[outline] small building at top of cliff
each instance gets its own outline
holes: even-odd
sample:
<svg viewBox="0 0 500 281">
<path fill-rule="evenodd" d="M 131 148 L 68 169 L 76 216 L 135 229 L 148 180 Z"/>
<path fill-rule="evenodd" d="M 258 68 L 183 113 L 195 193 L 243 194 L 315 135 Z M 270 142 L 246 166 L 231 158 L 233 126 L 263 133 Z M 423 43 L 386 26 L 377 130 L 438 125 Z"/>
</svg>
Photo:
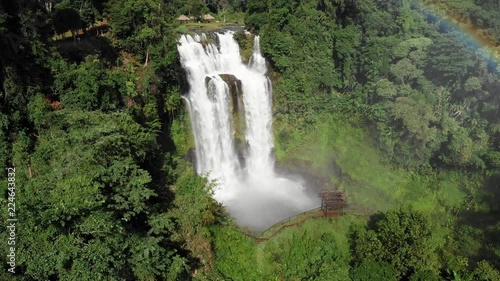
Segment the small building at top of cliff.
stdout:
<svg viewBox="0 0 500 281">
<path fill-rule="evenodd" d="M 181 23 L 186 22 L 190 20 L 190 18 L 184 15 L 181 15 L 176 19 L 179 20 Z"/>
<path fill-rule="evenodd" d="M 213 22 L 215 19 L 212 15 L 208 14 L 206 14 L 203 16 L 203 20 L 206 22 Z"/>
</svg>

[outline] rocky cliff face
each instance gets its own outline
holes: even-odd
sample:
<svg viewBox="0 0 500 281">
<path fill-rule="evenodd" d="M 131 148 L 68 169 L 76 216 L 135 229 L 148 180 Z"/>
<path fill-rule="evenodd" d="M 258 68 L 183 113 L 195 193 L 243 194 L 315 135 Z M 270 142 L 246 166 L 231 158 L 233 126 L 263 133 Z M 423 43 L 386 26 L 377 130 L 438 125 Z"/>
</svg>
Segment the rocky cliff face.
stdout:
<svg viewBox="0 0 500 281">
<path fill-rule="evenodd" d="M 245 156 L 248 151 L 248 145 L 245 139 L 246 122 L 245 117 L 245 108 L 243 100 L 243 93 L 241 81 L 233 75 L 229 74 L 219 74 L 219 76 L 227 85 L 232 108 L 232 125 L 234 129 L 234 139 L 239 159 L 241 164 L 244 165 Z M 211 77 L 205 77 L 205 83 L 208 90 L 211 86 Z M 213 100 L 216 97 L 209 94 L 209 98 Z M 214 91 L 208 91 L 208 93 L 212 93 Z"/>
</svg>

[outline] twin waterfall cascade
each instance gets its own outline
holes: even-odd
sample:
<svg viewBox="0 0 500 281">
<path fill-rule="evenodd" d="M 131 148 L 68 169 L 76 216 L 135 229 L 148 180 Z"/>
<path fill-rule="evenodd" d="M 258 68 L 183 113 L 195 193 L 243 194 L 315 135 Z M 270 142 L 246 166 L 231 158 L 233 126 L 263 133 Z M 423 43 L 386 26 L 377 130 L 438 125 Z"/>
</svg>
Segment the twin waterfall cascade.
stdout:
<svg viewBox="0 0 500 281">
<path fill-rule="evenodd" d="M 178 49 L 189 85 L 189 91 L 184 97 L 188 106 L 196 147 L 196 168 L 198 174 L 206 175 L 217 184 L 214 193 L 214 198 L 224 205 L 239 224 L 258 230 L 262 230 L 277 222 L 290 216 L 307 210 L 317 206 L 317 200 L 306 193 L 302 180 L 298 179 L 293 180 L 277 175 L 274 169 L 272 122 L 272 83 L 265 75 L 267 71 L 265 58 L 261 55 L 258 36 L 254 36 L 254 51 L 247 66 L 242 60 L 238 44 L 233 38 L 233 32 L 227 31 L 209 36 L 204 34 L 191 36 L 183 35 L 179 40 Z"/>
</svg>

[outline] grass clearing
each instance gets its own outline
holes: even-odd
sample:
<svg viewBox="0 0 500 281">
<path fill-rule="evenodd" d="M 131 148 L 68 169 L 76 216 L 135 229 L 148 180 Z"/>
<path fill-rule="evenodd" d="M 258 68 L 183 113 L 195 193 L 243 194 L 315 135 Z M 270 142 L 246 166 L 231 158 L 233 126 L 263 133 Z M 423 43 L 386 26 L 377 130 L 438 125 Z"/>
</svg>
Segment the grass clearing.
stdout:
<svg viewBox="0 0 500 281">
<path fill-rule="evenodd" d="M 230 237 L 231 243 L 224 248 L 218 248 L 218 265 L 225 270 L 224 275 L 241 280 L 293 280 L 289 276 L 305 276 L 309 273 L 298 270 L 305 268 L 314 268 L 314 264 L 307 264 L 310 259 L 321 260 L 327 256 L 328 268 L 341 268 L 348 271 L 335 272 L 335 276 L 339 276 L 340 280 L 347 276 L 351 258 L 349 237 L 353 227 L 366 225 L 370 214 L 377 211 L 384 211 L 401 206 L 410 206 L 429 215 L 435 227 L 435 235 L 430 243 L 437 245 L 445 245 L 450 237 L 454 235 L 453 229 L 447 226 L 457 220 L 456 211 L 464 208 L 464 203 L 478 184 L 475 177 L 451 171 L 436 172 L 432 170 L 427 170 L 421 174 L 394 167 L 385 163 L 381 154 L 371 142 L 366 129 L 350 120 L 346 120 L 335 115 L 320 118 L 312 131 L 288 130 L 285 123 L 275 122 L 276 152 L 278 161 L 282 163 L 307 163 L 321 175 L 326 176 L 348 195 L 348 202 L 353 208 L 340 217 L 330 218 L 312 218 L 314 213 L 300 215 L 285 223 L 272 228 L 258 236 L 269 239 L 259 244 L 252 238 L 238 232 L 226 233 L 219 237 Z M 471 227 L 463 227 L 463 246 L 468 255 L 474 256 L 480 253 L 483 245 L 470 237 L 480 236 L 477 230 Z M 245 272 L 244 268 L 251 268 L 244 277 L 240 272 Z M 357 208 L 365 211 L 360 215 Z M 232 266 L 238 264 L 239 271 Z M 290 224 L 294 226 L 283 227 Z"/>
<path fill-rule="evenodd" d="M 294 265 L 294 261 L 300 260 L 314 263 L 314 260 L 323 258 L 323 250 L 334 253 L 332 260 L 328 259 L 328 263 L 332 266 L 341 264 L 345 264 L 350 260 L 349 237 L 351 226 L 354 224 L 364 224 L 366 219 L 351 215 L 346 215 L 341 217 L 331 218 L 321 218 L 309 220 L 297 227 L 287 228 L 266 242 L 260 245 L 260 266 L 259 270 L 266 277 L 287 276 L 297 276 L 294 271 L 304 267 L 299 263 Z M 328 249 L 322 249 L 322 246 L 328 240 Z M 345 276 L 347 272 L 339 272 L 339 276 Z"/>
<path fill-rule="evenodd" d="M 207 32 L 214 31 L 222 29 L 237 26 L 241 26 L 241 28 L 244 24 L 242 20 L 238 21 L 224 22 L 196 23 L 190 23 L 182 24 L 178 25 L 175 29 L 175 31 L 179 33 L 200 32 Z"/>
<path fill-rule="evenodd" d="M 335 114 L 319 117 L 313 129 L 300 131 L 289 130 L 286 123 L 278 121 L 275 128 L 277 138 L 276 143 L 276 153 L 278 161 L 285 164 L 294 162 L 305 163 L 310 163 L 313 169 L 322 176 L 326 176 L 340 189 L 345 191 L 349 204 L 354 207 L 372 211 L 383 211 L 403 205 L 411 205 L 417 210 L 442 213 L 454 206 L 459 206 L 466 198 L 466 185 L 472 180 L 460 174 L 452 172 L 442 172 L 438 175 L 422 175 L 388 165 L 383 162 L 383 157 L 377 149 L 371 142 L 366 129 L 357 125 L 354 121 L 345 119 Z"/>
</svg>

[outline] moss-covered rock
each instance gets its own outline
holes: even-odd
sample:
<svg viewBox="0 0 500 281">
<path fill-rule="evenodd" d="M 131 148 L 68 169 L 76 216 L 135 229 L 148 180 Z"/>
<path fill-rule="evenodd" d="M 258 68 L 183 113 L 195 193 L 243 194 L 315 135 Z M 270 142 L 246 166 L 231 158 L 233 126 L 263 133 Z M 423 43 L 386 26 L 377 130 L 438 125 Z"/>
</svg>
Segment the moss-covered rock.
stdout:
<svg viewBox="0 0 500 281">
<path fill-rule="evenodd" d="M 251 34 L 247 34 L 244 30 L 240 30 L 235 33 L 234 33 L 233 37 L 238 44 L 240 48 L 240 53 L 244 62 L 248 63 L 251 56 L 252 56 L 253 50 L 253 44 L 254 36 L 256 35 Z"/>
<path fill-rule="evenodd" d="M 245 109 L 243 101 L 243 94 L 242 88 L 241 81 L 233 75 L 227 74 L 220 74 L 219 76 L 225 81 L 228 86 L 232 105 L 233 114 L 232 114 L 234 133 L 234 138 L 238 155 L 241 163 L 244 158 L 243 156 L 247 150 L 247 144 L 245 138 L 246 123 L 245 114 Z"/>
</svg>

